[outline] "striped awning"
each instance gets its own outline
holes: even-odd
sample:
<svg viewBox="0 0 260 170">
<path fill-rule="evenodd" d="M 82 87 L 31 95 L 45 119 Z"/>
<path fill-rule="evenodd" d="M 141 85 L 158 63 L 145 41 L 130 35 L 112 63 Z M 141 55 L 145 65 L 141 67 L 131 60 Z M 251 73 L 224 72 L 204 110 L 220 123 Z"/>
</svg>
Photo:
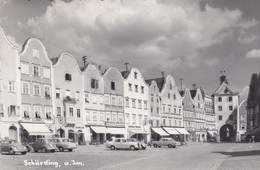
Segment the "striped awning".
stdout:
<svg viewBox="0 0 260 170">
<path fill-rule="evenodd" d="M 35 123 L 20 123 L 23 127 L 29 134 L 30 135 L 52 135 L 52 133 L 46 125 L 47 124 L 40 123 L 42 124 L 38 123 L 39 124 Z"/>
<path fill-rule="evenodd" d="M 122 135 L 126 134 L 126 129 L 124 128 L 119 128 L 111 127 L 107 127 L 107 128 L 110 133 L 111 134 L 115 134 L 113 135 L 119 134 L 117 135 Z"/>
<path fill-rule="evenodd" d="M 161 136 L 169 136 L 169 134 L 165 132 L 162 128 L 152 128 L 153 131 Z"/>
<path fill-rule="evenodd" d="M 191 134 L 184 128 L 174 128 L 181 134 L 186 134 L 184 135 Z"/>
<path fill-rule="evenodd" d="M 108 129 L 106 127 L 102 126 L 90 126 L 92 130 L 96 133 L 103 134 L 110 133 Z"/>
<path fill-rule="evenodd" d="M 163 127 L 164 130 L 171 135 L 179 135 L 180 134 L 177 130 L 172 127 Z"/>
</svg>

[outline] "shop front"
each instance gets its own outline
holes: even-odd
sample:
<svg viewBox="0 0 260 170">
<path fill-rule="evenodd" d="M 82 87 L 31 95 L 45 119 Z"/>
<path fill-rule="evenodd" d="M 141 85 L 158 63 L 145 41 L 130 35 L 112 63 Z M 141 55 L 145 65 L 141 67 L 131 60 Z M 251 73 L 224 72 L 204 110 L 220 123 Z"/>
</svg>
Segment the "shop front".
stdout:
<svg viewBox="0 0 260 170">
<path fill-rule="evenodd" d="M 155 128 L 151 128 L 152 132 L 151 130 L 152 134 L 151 135 L 151 140 L 154 141 L 159 141 L 161 137 L 168 137 L 171 135 L 169 134 L 161 128 L 157 127 Z"/>
<path fill-rule="evenodd" d="M 52 137 L 53 133 L 46 125 L 47 124 L 41 123 L 20 123 L 21 127 L 21 142 L 24 143 L 32 142 L 36 141 L 37 138 L 44 137 Z"/>
<path fill-rule="evenodd" d="M 142 141 L 147 142 L 147 140 L 148 132 L 145 131 L 140 128 L 128 128 L 128 134 L 129 138 L 134 138 L 139 141 Z"/>
<path fill-rule="evenodd" d="M 217 142 L 217 131 L 211 130 L 207 130 L 207 141 L 210 142 Z"/>
<path fill-rule="evenodd" d="M 180 137 L 180 133 L 174 128 L 172 127 L 163 127 L 164 130 L 169 134 L 170 134 L 170 135 L 173 139 L 177 141 L 181 141 Z"/>
<path fill-rule="evenodd" d="M 107 128 L 110 133 L 108 135 L 107 133 L 106 140 L 107 140 L 111 141 L 112 139 L 112 137 L 119 138 L 124 138 L 126 135 L 126 129 L 122 127 L 107 127 Z"/>
<path fill-rule="evenodd" d="M 104 126 L 90 126 L 91 133 L 91 137 L 90 144 L 102 144 L 106 142 L 106 135 L 110 133 L 110 131 Z"/>
<path fill-rule="evenodd" d="M 175 128 L 180 134 L 180 140 L 183 142 L 187 142 L 190 134 L 185 128 Z"/>
</svg>

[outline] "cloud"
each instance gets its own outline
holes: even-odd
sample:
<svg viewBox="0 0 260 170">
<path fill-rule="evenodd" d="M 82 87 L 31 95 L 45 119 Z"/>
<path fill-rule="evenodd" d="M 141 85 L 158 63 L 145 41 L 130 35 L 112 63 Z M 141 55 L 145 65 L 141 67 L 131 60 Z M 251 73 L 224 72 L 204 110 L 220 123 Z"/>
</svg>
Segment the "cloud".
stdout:
<svg viewBox="0 0 260 170">
<path fill-rule="evenodd" d="M 245 27 L 250 24 L 241 23 L 242 12 L 238 10 L 232 10 L 216 8 L 206 5 L 204 10 L 201 9 L 199 0 L 191 2 L 180 0 L 157 0 L 141 1 L 133 0 L 98 1 L 94 0 L 84 1 L 75 0 L 70 2 L 55 1 L 47 9 L 45 14 L 39 17 L 34 17 L 29 19 L 25 26 L 30 28 L 32 33 L 38 36 L 53 42 L 49 46 L 55 49 L 55 44 L 73 53 L 79 62 L 81 56 L 88 55 L 90 60 L 97 61 L 101 64 L 120 65 L 122 60 L 127 61 L 141 63 L 145 63 L 146 67 L 155 66 L 159 69 L 171 68 L 196 67 L 202 63 L 211 66 L 217 63 L 217 58 L 204 57 L 199 50 L 211 47 L 224 41 L 233 36 L 233 28 L 238 26 Z M 24 27 L 19 23 L 20 27 Z"/>
<path fill-rule="evenodd" d="M 259 24 L 260 23 L 256 20 L 254 19 L 246 21 L 241 21 L 239 25 L 241 27 L 245 29 L 253 27 Z"/>
<path fill-rule="evenodd" d="M 248 59 L 256 59 L 260 58 L 260 49 L 254 49 L 248 52 L 247 53 L 245 57 Z"/>
<path fill-rule="evenodd" d="M 257 35 L 250 33 L 252 34 L 246 34 L 246 32 L 244 31 L 240 31 L 240 34 L 238 38 L 238 42 L 242 43 L 243 44 L 249 44 L 258 39 L 259 37 Z"/>
</svg>

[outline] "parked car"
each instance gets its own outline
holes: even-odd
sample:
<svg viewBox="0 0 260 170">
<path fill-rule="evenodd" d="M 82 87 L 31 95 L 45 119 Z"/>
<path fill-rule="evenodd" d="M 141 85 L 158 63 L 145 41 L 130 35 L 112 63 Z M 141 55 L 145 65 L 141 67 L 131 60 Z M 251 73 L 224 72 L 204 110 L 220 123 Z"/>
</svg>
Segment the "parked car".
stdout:
<svg viewBox="0 0 260 170">
<path fill-rule="evenodd" d="M 70 152 L 77 148 L 77 144 L 72 142 L 70 142 L 70 140 L 66 138 L 53 138 L 52 140 L 53 142 L 59 150 L 60 151 L 68 150 Z"/>
<path fill-rule="evenodd" d="M 147 144 L 145 142 L 141 141 L 136 141 L 138 140 L 134 138 L 131 138 L 127 140 L 132 140 L 134 142 L 138 142 L 140 147 L 140 149 L 145 150 L 147 148 Z"/>
<path fill-rule="evenodd" d="M 136 141 L 132 139 L 119 138 L 115 138 L 113 139 L 111 140 L 113 141 L 107 141 L 106 146 L 106 147 L 111 149 L 112 150 L 119 149 L 123 149 L 138 150 L 140 149 L 140 145 L 139 142 Z"/>
<path fill-rule="evenodd" d="M 9 153 L 11 155 L 18 153 L 20 153 L 24 155 L 28 152 L 27 151 L 26 147 L 19 143 L 18 141 L 10 139 L 6 139 L 6 140 L 1 141 L 0 146 L 1 144 L 1 154 L 4 153 Z"/>
<path fill-rule="evenodd" d="M 30 151 L 31 147 L 35 152 L 38 152 L 40 150 L 43 152 L 53 152 L 51 153 L 55 152 L 56 148 L 56 146 L 52 141 L 51 139 L 39 138 L 34 142 L 33 142 L 26 146 L 29 151 Z"/>
<path fill-rule="evenodd" d="M 170 148 L 175 148 L 176 146 L 176 141 L 174 139 L 170 138 L 162 138 L 158 141 L 152 141 L 152 146 L 155 147 L 168 146 Z"/>
</svg>

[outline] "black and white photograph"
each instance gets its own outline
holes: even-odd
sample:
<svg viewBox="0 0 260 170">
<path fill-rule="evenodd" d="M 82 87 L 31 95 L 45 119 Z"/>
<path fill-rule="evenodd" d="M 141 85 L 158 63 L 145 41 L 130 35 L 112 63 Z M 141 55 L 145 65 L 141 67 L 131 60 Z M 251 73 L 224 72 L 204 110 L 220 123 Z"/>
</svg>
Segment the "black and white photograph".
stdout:
<svg viewBox="0 0 260 170">
<path fill-rule="evenodd" d="M 260 170 L 260 17 L 260 0 L 254 0 L 0 0 L 0 170 L 41 170 L 45 169 L 120 170 Z"/>
</svg>

